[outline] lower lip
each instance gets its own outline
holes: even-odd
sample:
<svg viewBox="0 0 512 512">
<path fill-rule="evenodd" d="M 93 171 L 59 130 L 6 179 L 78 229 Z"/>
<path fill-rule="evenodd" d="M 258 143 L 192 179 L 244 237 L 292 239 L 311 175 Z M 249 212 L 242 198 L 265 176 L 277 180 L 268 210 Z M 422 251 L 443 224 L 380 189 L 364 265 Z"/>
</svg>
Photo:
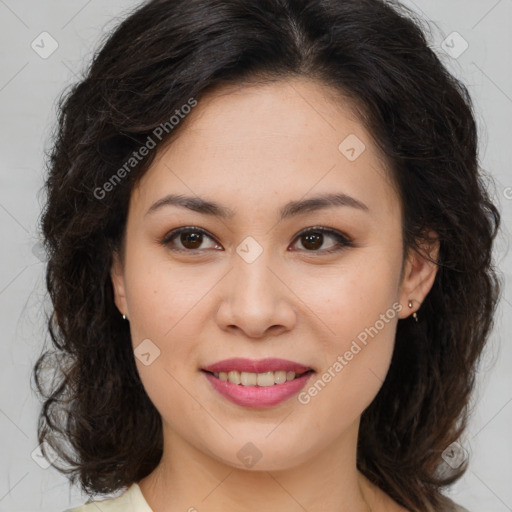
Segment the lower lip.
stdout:
<svg viewBox="0 0 512 512">
<path fill-rule="evenodd" d="M 286 400 L 300 392 L 314 372 L 309 372 L 300 377 L 282 384 L 275 384 L 271 386 L 246 386 L 234 384 L 228 381 L 224 381 L 207 372 L 203 371 L 205 376 L 216 391 L 235 404 L 252 408 L 260 409 L 274 406 Z"/>
</svg>

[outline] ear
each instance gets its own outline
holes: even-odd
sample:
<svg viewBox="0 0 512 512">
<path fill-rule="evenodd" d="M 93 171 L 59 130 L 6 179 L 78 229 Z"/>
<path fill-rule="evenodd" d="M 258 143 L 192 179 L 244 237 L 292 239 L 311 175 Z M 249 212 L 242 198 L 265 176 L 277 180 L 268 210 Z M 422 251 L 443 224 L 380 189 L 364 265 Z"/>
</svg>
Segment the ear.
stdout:
<svg viewBox="0 0 512 512">
<path fill-rule="evenodd" d="M 417 311 L 432 287 L 437 273 L 439 249 L 439 241 L 436 233 L 430 231 L 424 241 L 420 242 L 419 247 L 410 249 L 406 259 L 403 277 L 399 290 L 399 300 L 402 307 L 400 318 L 405 318 Z M 408 308 L 409 301 L 412 301 L 412 308 Z"/>
<path fill-rule="evenodd" d="M 120 255 L 117 251 L 113 251 L 113 261 L 111 266 L 110 273 L 114 294 L 114 301 L 120 313 L 129 317 L 125 289 L 125 283 L 123 270 L 123 266 Z"/>
</svg>

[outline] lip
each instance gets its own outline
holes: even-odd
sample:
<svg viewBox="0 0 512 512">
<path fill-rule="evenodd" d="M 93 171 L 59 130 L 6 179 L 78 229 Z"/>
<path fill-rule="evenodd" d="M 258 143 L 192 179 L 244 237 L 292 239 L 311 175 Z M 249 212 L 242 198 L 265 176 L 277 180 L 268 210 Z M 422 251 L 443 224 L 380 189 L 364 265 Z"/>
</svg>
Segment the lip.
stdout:
<svg viewBox="0 0 512 512">
<path fill-rule="evenodd" d="M 306 384 L 315 371 L 309 371 L 303 375 L 285 383 L 268 386 L 245 386 L 232 383 L 228 381 L 224 381 L 203 370 L 202 372 L 216 391 L 226 399 L 238 405 L 255 409 L 265 409 L 276 405 L 290 398 L 298 393 Z"/>
<path fill-rule="evenodd" d="M 254 360 L 243 358 L 232 358 L 217 362 L 211 365 L 201 368 L 208 372 L 216 373 L 234 371 L 256 373 L 261 373 L 272 372 L 281 370 L 286 371 L 294 371 L 297 375 L 313 369 L 293 361 L 276 358 L 269 358 L 258 360 Z"/>
</svg>

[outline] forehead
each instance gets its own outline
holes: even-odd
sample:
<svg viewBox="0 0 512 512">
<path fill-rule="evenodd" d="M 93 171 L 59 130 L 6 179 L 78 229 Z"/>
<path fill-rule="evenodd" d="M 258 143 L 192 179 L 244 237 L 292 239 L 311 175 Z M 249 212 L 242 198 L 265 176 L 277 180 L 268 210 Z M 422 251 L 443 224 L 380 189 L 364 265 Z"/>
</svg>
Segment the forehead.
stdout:
<svg viewBox="0 0 512 512">
<path fill-rule="evenodd" d="M 221 195 L 224 203 L 260 196 L 260 203 L 302 197 L 310 191 L 320 193 L 340 191 L 378 204 L 380 210 L 392 211 L 397 202 L 385 161 L 348 100 L 323 84 L 309 80 L 291 80 L 245 86 L 223 86 L 205 95 L 181 123 L 170 143 L 161 148 L 135 193 L 139 201 L 157 200 L 161 194 L 179 191 L 204 196 Z"/>
<path fill-rule="evenodd" d="M 206 141 L 200 141 L 211 147 L 215 146 L 237 148 L 243 153 L 258 145 L 257 140 L 266 141 L 258 149 L 265 145 L 274 150 L 276 145 L 271 143 L 277 135 L 281 140 L 277 142 L 285 149 L 290 145 L 283 144 L 283 138 L 303 143 L 306 139 L 311 141 L 310 148 L 315 144 L 318 151 L 325 149 L 337 150 L 337 140 L 345 131 L 351 133 L 359 132 L 362 138 L 369 138 L 362 127 L 352 103 L 328 86 L 312 80 L 292 79 L 260 84 L 234 85 L 217 87 L 205 95 L 184 121 L 182 128 L 173 139 L 174 149 L 179 150 L 180 144 L 179 140 L 185 137 L 187 145 L 191 138 L 207 137 Z"/>
</svg>

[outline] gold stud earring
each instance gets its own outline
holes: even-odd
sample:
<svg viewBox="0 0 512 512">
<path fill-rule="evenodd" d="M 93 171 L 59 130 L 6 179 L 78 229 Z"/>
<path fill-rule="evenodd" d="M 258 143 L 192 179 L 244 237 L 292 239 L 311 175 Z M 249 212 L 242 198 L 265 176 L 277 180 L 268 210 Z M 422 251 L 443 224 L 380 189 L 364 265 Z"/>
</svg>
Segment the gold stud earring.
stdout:
<svg viewBox="0 0 512 512">
<path fill-rule="evenodd" d="M 418 318 L 416 310 L 412 315 L 415 321 L 418 322 Z M 412 302 L 413 301 L 409 300 L 408 305 L 409 308 L 412 308 L 413 306 Z"/>
</svg>

